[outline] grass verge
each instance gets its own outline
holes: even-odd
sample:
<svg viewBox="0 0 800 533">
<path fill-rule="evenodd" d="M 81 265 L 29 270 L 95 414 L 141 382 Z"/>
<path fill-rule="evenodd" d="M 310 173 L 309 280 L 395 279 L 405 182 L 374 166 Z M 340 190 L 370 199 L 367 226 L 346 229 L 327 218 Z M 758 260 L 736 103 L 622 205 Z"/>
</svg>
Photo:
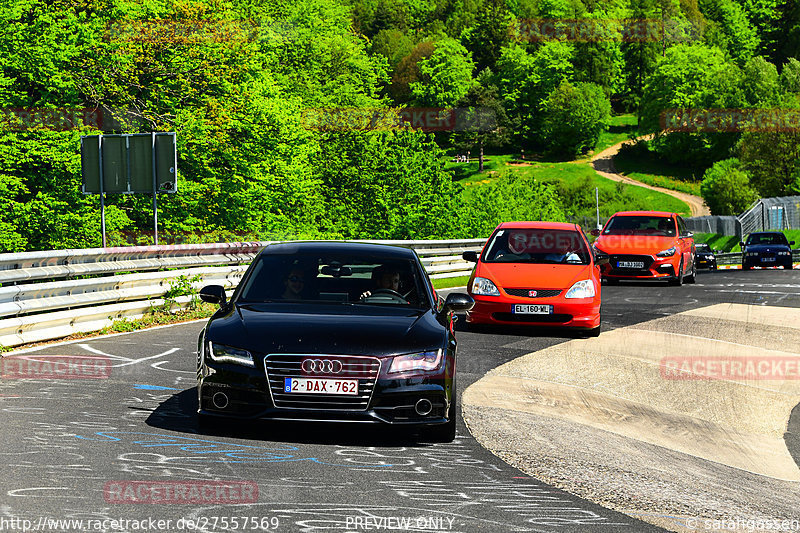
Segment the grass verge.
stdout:
<svg viewBox="0 0 800 533">
<path fill-rule="evenodd" d="M 670 164 L 659 159 L 656 154 L 646 149 L 646 144 L 642 142 L 642 147 L 621 150 L 614 158 L 614 166 L 618 172 L 638 181 L 651 185 L 699 196 L 701 195 L 700 186 L 704 169 Z"/>
<path fill-rule="evenodd" d="M 462 276 L 458 277 L 446 278 L 433 279 L 432 281 L 435 289 L 442 289 L 456 287 L 465 287 L 469 279 L 469 276 Z"/>
</svg>

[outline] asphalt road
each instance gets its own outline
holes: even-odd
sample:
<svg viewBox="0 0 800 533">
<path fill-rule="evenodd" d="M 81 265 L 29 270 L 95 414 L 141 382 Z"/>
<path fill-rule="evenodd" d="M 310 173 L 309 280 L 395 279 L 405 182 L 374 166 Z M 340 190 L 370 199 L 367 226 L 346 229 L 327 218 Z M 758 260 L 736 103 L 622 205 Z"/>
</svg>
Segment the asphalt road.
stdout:
<svg viewBox="0 0 800 533">
<path fill-rule="evenodd" d="M 25 354 L 30 360 L 41 355 L 99 357 L 111 363 L 110 372 L 64 379 L 24 379 L 5 371 L 0 383 L 0 464 L 0 531 L 189 531 L 237 531 L 252 530 L 330 532 L 404 529 L 416 531 L 652 531 L 653 526 L 583 500 L 530 477 L 486 451 L 469 434 L 460 419 L 457 440 L 450 444 L 422 444 L 397 433 L 372 428 L 268 423 L 251 423 L 210 435 L 198 434 L 195 418 L 195 345 L 201 322 L 39 348 Z M 629 284 L 603 288 L 603 328 L 617 328 L 716 303 L 728 302 L 800 307 L 800 271 L 700 272 L 697 285 Z M 498 330 L 476 333 L 466 331 L 463 319 L 459 324 L 459 392 L 497 366 L 527 353 L 570 340 L 573 335 L 555 330 Z M 213 492 L 210 482 L 247 482 L 237 488 Z M 794 409 L 788 435 L 800 432 L 800 407 Z M 786 437 L 793 459 L 800 464 L 800 441 Z M 172 487 L 173 500 L 166 503 L 131 503 L 138 498 L 168 498 Z M 162 492 L 136 492 L 144 481 Z M 186 503 L 188 497 L 203 494 L 204 503 Z M 59 524 L 52 521 L 72 519 L 83 523 Z"/>
</svg>

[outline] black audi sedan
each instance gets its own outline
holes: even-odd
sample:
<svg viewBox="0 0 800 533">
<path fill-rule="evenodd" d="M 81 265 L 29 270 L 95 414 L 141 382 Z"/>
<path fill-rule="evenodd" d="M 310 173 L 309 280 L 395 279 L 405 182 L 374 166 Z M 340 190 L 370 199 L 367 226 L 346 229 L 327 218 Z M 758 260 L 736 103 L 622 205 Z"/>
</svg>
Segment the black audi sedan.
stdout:
<svg viewBox="0 0 800 533">
<path fill-rule="evenodd" d="M 786 269 L 792 269 L 792 251 L 790 247 L 796 243 L 793 241 L 788 242 L 786 236 L 780 232 L 775 231 L 773 232 L 765 232 L 751 233 L 745 242 L 740 243 L 742 251 L 742 270 L 748 270 L 754 266 L 765 267 L 781 266 Z"/>
<path fill-rule="evenodd" d="M 715 252 L 707 243 L 696 243 L 696 252 L 697 268 L 706 268 L 716 270 L 718 265 Z"/>
<path fill-rule="evenodd" d="M 405 248 L 378 244 L 315 241 L 273 244 L 265 247 L 254 260 L 228 302 L 222 286 L 205 286 L 199 294 L 204 301 L 221 305 L 200 334 L 197 365 L 198 419 L 202 430 L 226 419 L 264 419 L 305 421 L 354 422 L 412 426 L 433 441 L 452 441 L 455 435 L 456 405 L 456 341 L 453 325 L 455 312 L 470 310 L 474 302 L 468 295 L 452 293 L 444 301 L 438 297 L 415 251 Z"/>
</svg>

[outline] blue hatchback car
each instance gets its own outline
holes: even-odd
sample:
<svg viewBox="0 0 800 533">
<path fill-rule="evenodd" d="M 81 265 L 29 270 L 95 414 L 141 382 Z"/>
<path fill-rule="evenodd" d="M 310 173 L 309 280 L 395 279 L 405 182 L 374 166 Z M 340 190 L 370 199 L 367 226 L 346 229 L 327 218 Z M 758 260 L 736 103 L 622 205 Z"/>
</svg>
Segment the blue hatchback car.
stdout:
<svg viewBox="0 0 800 533">
<path fill-rule="evenodd" d="M 775 231 L 776 232 L 765 232 L 751 233 L 745 242 L 740 243 L 742 250 L 742 270 L 748 270 L 754 266 L 765 267 L 781 266 L 786 269 L 792 269 L 792 251 L 790 246 L 795 244 L 795 241 L 787 241 L 786 237 L 783 233 Z"/>
</svg>

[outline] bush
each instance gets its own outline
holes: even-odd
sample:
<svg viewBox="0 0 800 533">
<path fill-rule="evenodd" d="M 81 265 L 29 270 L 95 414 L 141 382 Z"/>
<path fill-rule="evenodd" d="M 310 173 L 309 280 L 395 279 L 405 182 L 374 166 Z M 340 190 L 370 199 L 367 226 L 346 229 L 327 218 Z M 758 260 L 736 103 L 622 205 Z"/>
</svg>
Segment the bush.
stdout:
<svg viewBox="0 0 800 533">
<path fill-rule="evenodd" d="M 751 185 L 748 173 L 741 169 L 739 159 L 733 158 L 715 163 L 704 175 L 701 187 L 701 194 L 713 215 L 736 215 L 744 211 L 751 203 L 760 197 Z"/>
<path fill-rule="evenodd" d="M 600 86 L 592 83 L 580 83 L 573 85 L 568 82 L 563 82 L 549 94 L 543 105 L 543 127 L 542 132 L 549 151 L 555 156 L 571 157 L 587 151 L 595 146 L 602 131 L 607 130 L 611 112 L 610 102 Z"/>
</svg>

